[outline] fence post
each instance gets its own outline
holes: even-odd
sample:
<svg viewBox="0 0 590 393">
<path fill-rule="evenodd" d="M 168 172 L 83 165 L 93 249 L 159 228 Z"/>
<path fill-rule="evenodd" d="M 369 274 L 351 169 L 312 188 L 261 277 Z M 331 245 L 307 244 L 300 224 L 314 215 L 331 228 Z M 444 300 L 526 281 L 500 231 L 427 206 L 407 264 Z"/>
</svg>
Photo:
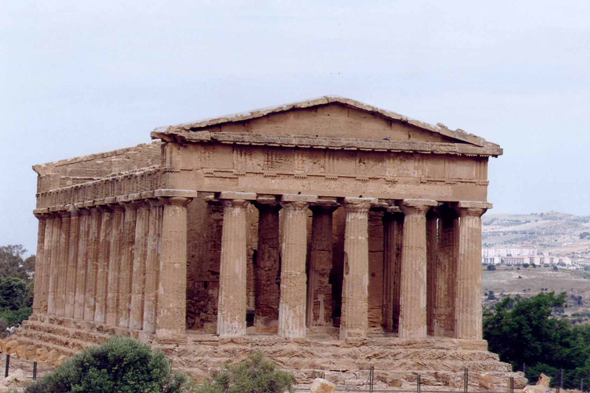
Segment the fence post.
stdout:
<svg viewBox="0 0 590 393">
<path fill-rule="evenodd" d="M 5 372 L 5 378 L 7 378 L 9 374 L 10 362 L 10 354 L 6 355 Z"/>
<path fill-rule="evenodd" d="M 583 378 L 580 378 L 580 392 L 583 392 Z"/>
<path fill-rule="evenodd" d="M 369 383 L 370 381 L 370 392 L 373 392 L 374 374 L 374 366 L 370 366 Z"/>
<path fill-rule="evenodd" d="M 35 381 L 37 378 L 37 362 L 36 360 L 33 364 L 33 380 Z"/>
<path fill-rule="evenodd" d="M 467 367 L 464 371 L 464 393 L 467 393 L 468 391 L 468 382 L 469 376 Z"/>
<path fill-rule="evenodd" d="M 417 374 L 417 393 L 421 393 L 421 378 L 420 374 Z"/>
<path fill-rule="evenodd" d="M 526 373 L 526 365 L 527 364 L 523 363 L 523 368 L 522 369 L 523 373 L 527 374 Z"/>
<path fill-rule="evenodd" d="M 509 380 L 509 393 L 514 393 L 514 377 L 510 377 Z"/>
<path fill-rule="evenodd" d="M 557 384 L 556 385 L 556 392 L 559 393 L 560 393 L 561 381 Z M 560 375 L 559 371 L 556 377 L 556 380 L 559 379 Z"/>
</svg>

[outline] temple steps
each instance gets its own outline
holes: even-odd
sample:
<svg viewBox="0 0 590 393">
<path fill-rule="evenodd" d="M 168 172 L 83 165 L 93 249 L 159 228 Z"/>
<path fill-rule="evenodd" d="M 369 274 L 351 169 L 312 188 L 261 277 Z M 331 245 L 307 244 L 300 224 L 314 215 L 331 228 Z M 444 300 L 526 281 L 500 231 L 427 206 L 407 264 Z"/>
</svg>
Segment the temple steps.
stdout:
<svg viewBox="0 0 590 393">
<path fill-rule="evenodd" d="M 107 341 L 110 337 L 110 335 L 104 333 L 94 332 L 51 324 L 35 321 L 23 321 L 23 332 L 30 331 L 38 332 L 39 335 L 46 334 L 56 335 L 89 344 L 99 345 Z"/>
</svg>

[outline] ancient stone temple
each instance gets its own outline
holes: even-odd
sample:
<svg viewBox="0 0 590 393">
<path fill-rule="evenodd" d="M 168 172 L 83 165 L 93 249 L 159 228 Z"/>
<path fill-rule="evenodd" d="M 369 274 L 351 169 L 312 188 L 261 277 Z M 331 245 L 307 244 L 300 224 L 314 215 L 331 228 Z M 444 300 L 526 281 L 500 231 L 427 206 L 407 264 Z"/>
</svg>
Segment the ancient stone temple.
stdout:
<svg viewBox="0 0 590 393">
<path fill-rule="evenodd" d="M 21 344 L 46 349 L 54 358 L 106 340 L 110 334 L 131 335 L 164 349 L 177 367 L 201 377 L 229 361 L 259 348 L 304 384 L 318 374 L 341 384 L 355 384 L 372 365 L 380 382 L 392 385 L 411 383 L 419 372 L 427 385 L 462 384 L 463 368 L 503 386 L 511 368 L 489 352 L 482 338 L 481 277 L 481 217 L 492 205 L 487 202 L 488 158 L 502 155 L 502 148 L 480 137 L 439 124 L 434 126 L 345 98 L 324 98 L 235 115 L 156 129 L 150 134 L 155 143 L 35 166 L 38 177 L 37 210 L 39 229 L 33 315 L 18 336 Z"/>
</svg>

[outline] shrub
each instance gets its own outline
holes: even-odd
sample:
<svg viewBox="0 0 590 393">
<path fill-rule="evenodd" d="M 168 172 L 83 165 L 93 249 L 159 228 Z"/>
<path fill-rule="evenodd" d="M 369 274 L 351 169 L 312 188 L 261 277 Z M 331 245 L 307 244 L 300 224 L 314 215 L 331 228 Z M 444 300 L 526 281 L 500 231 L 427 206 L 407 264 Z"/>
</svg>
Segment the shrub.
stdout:
<svg viewBox="0 0 590 393">
<path fill-rule="evenodd" d="M 169 362 L 161 351 L 154 351 L 147 345 L 130 338 L 113 337 L 102 346 L 88 349 L 68 361 L 38 382 L 33 384 L 26 388 L 25 393 L 51 393 L 80 392 L 109 393 L 113 392 L 128 393 L 176 393 L 181 392 L 187 378 L 180 374 L 172 375 Z"/>
<path fill-rule="evenodd" d="M 208 382 L 198 387 L 193 391 L 196 393 L 275 393 L 294 392 L 293 386 L 294 380 L 290 374 L 281 370 L 277 370 L 273 362 L 265 358 L 261 352 L 257 352 L 238 364 L 226 364 L 212 382 Z"/>
<path fill-rule="evenodd" d="M 487 266 L 487 270 L 490 271 L 494 271 L 496 270 L 496 266 L 494 265 L 490 265 L 492 264 L 488 265 Z"/>
</svg>

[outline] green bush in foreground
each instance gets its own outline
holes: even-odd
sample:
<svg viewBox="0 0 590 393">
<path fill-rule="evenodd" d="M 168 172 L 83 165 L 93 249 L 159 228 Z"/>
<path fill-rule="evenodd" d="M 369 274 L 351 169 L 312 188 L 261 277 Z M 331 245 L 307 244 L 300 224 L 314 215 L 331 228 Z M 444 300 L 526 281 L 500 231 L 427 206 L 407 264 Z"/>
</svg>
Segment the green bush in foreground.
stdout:
<svg viewBox="0 0 590 393">
<path fill-rule="evenodd" d="M 212 382 L 211 381 L 193 389 L 195 393 L 276 393 L 293 392 L 294 379 L 289 373 L 277 369 L 272 361 L 265 358 L 261 352 L 257 352 L 238 364 L 226 364 Z"/>
<path fill-rule="evenodd" d="M 122 338 L 114 337 L 100 347 L 88 349 L 68 361 L 38 382 L 33 384 L 26 388 L 25 393 L 55 393 L 78 392 L 109 393 L 119 392 L 124 393 L 178 393 L 184 391 L 183 387 L 187 378 L 180 374 L 172 375 L 169 362 L 161 351 L 154 351 L 147 345 L 130 338 Z"/>
</svg>

